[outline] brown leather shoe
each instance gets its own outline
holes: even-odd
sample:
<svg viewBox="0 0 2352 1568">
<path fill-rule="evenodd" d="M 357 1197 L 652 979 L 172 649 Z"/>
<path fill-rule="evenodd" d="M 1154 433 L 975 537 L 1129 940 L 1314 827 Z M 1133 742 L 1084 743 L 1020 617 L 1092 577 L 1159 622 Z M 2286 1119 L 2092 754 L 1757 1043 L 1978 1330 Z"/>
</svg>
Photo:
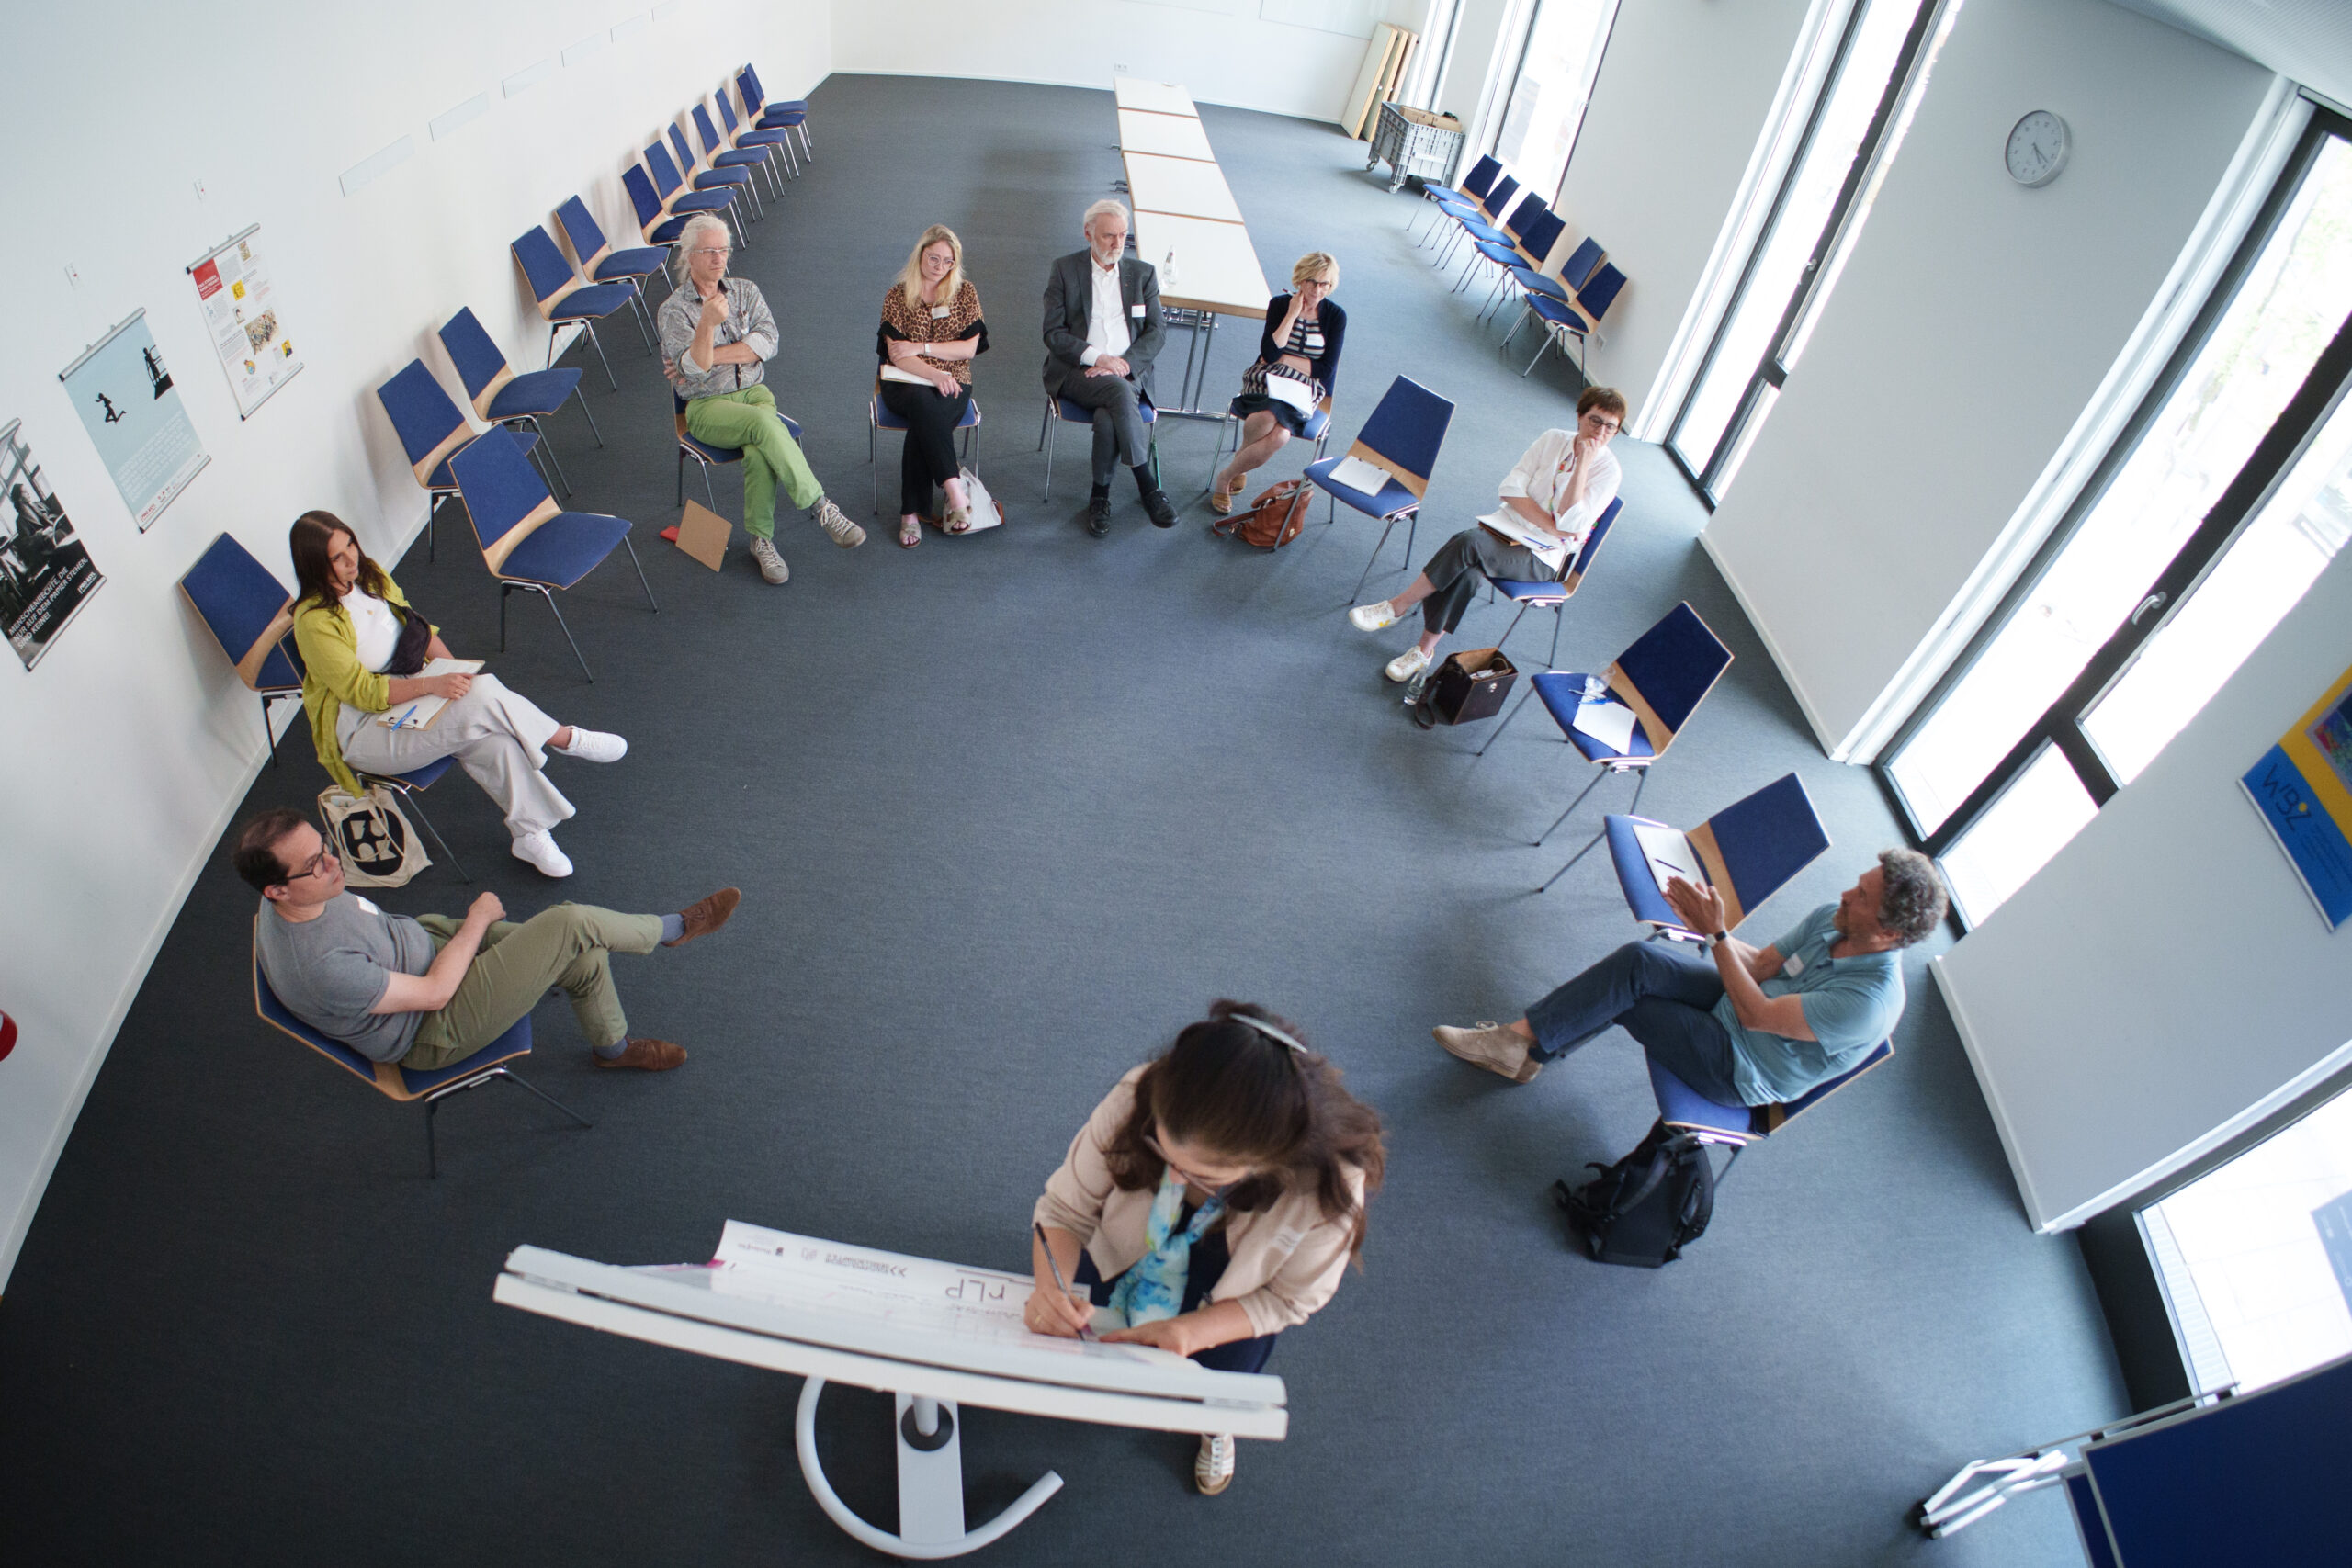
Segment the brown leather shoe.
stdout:
<svg viewBox="0 0 2352 1568">
<path fill-rule="evenodd" d="M 680 911 L 684 930 L 681 937 L 662 945 L 672 947 L 681 945 L 724 926 L 742 899 L 740 888 L 729 886 L 718 890 Z"/>
<path fill-rule="evenodd" d="M 605 1068 L 632 1068 L 649 1071 L 666 1071 L 682 1065 L 687 1055 L 683 1047 L 669 1042 L 650 1038 L 630 1038 L 620 1056 L 609 1058 L 598 1055 L 593 1057 L 597 1066 Z"/>
</svg>

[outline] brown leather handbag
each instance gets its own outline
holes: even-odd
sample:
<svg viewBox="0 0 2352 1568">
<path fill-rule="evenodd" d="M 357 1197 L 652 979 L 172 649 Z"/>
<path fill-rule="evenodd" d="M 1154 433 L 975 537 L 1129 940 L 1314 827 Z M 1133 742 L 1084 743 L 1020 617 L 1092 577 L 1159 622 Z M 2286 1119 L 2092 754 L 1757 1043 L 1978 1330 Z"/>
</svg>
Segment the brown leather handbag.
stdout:
<svg viewBox="0 0 2352 1568">
<path fill-rule="evenodd" d="M 1255 499 L 1248 512 L 1213 522 L 1211 529 L 1220 536 L 1235 537 L 1253 547 L 1272 550 L 1295 539 L 1304 527 L 1314 491 L 1304 480 L 1285 480 L 1272 487 Z"/>
</svg>

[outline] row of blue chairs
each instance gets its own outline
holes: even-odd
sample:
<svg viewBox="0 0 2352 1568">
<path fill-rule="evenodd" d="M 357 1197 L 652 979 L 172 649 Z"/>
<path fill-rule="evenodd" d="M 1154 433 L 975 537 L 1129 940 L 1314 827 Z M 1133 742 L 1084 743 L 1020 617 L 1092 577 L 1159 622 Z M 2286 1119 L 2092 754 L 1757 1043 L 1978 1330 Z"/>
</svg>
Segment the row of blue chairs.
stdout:
<svg viewBox="0 0 2352 1568">
<path fill-rule="evenodd" d="M 1543 342 L 1521 372 L 1525 377 L 1552 345 L 1574 344 L 1580 375 L 1585 372 L 1587 343 L 1627 281 L 1597 240 L 1589 234 L 1569 247 L 1566 222 L 1535 193 L 1520 191 L 1519 182 L 1491 155 L 1482 158 L 1458 188 L 1437 186 L 1424 187 L 1431 207 L 1453 226 L 1442 231 L 1436 266 L 1446 266 L 1466 241 L 1469 247 L 1456 292 L 1467 288 L 1484 266 L 1491 279 L 1490 292 L 1478 315 L 1483 321 L 1514 300 L 1521 307 L 1501 344 L 1505 347 L 1531 320 L 1538 323 Z M 1433 218 L 1421 241 L 1425 245 L 1441 233 L 1439 218 Z"/>
</svg>

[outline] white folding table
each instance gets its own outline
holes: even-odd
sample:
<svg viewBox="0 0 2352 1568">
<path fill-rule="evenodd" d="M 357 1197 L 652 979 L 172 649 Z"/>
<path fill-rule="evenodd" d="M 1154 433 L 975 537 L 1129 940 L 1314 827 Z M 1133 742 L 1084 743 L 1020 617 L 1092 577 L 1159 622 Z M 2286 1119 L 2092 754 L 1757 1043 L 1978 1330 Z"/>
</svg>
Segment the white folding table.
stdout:
<svg viewBox="0 0 2352 1568">
<path fill-rule="evenodd" d="M 1160 410 L 1165 414 L 1222 419 L 1222 410 L 1202 410 L 1197 400 L 1205 385 L 1217 316 L 1229 315 L 1263 320 L 1270 290 L 1244 224 L 1138 209 L 1136 215 L 1136 254 L 1159 269 L 1162 304 L 1199 313 L 1188 355 L 1178 407 Z M 1196 361 L 1202 388 L 1193 387 Z"/>
<path fill-rule="evenodd" d="M 1117 111 L 1119 144 L 1123 151 L 1153 153 L 1214 163 L 1215 157 L 1200 121 L 1194 118 L 1122 108 Z"/>
<path fill-rule="evenodd" d="M 1131 205 L 1136 210 L 1210 220 L 1237 225 L 1242 222 L 1241 211 L 1217 164 L 1130 151 L 1123 154 Z"/>
<path fill-rule="evenodd" d="M 1196 118 L 1197 111 L 1187 91 L 1182 85 L 1128 77 L 1114 77 L 1115 101 L 1118 107 Z"/>
</svg>

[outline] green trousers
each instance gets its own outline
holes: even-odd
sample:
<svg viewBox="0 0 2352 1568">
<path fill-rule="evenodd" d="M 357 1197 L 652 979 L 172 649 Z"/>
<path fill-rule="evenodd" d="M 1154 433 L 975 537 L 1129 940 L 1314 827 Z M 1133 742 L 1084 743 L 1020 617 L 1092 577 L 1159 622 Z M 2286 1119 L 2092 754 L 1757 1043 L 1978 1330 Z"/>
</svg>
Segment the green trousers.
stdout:
<svg viewBox="0 0 2352 1568">
<path fill-rule="evenodd" d="M 739 391 L 692 400 L 685 410 L 689 434 L 709 445 L 742 448 L 745 525 L 750 535 L 773 539 L 775 493 L 780 484 L 796 507 L 809 508 L 825 493 L 775 410 L 775 397 L 763 383 Z"/>
<path fill-rule="evenodd" d="M 661 916 L 619 913 L 594 906 L 561 903 L 522 922 L 494 921 L 452 998 L 441 1010 L 425 1015 L 401 1066 L 420 1071 L 447 1066 L 486 1047 L 528 1013 L 551 987 L 569 994 L 580 1026 L 593 1047 L 621 1043 L 628 1036 L 625 1014 L 609 972 L 609 953 L 650 953 L 661 941 Z M 427 915 L 417 918 L 440 948 L 453 937 L 463 922 L 447 916 Z"/>
</svg>

